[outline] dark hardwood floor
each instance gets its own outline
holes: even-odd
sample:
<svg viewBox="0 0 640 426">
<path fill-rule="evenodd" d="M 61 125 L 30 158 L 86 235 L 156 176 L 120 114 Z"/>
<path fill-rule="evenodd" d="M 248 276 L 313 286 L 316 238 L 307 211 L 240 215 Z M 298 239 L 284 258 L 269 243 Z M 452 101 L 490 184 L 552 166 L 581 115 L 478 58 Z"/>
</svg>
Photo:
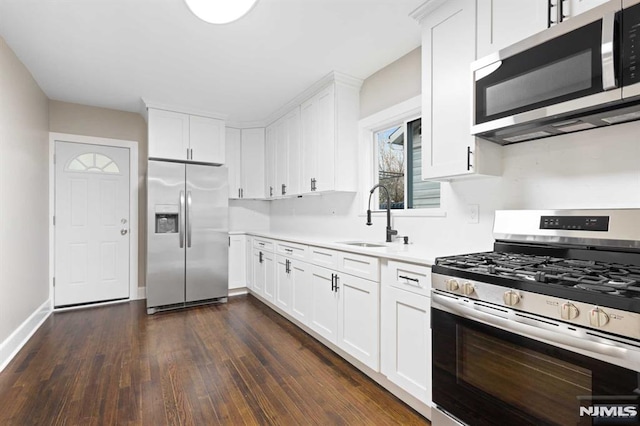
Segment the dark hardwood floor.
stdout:
<svg viewBox="0 0 640 426">
<path fill-rule="evenodd" d="M 330 425 L 353 424 L 371 425 L 428 424 L 426 420 L 334 353 L 251 296 L 239 296 L 222 305 L 212 305 L 146 316 L 144 301 L 53 314 L 0 375 L 0 425 L 109 425 L 122 424 L 159 425 L 270 424 L 291 425 L 314 424 Z"/>
</svg>

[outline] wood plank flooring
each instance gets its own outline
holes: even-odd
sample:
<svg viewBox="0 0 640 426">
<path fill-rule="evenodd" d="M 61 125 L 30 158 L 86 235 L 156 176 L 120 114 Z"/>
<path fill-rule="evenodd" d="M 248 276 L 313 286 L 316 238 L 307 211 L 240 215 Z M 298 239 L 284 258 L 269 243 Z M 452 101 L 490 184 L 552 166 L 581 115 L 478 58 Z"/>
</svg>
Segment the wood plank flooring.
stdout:
<svg viewBox="0 0 640 426">
<path fill-rule="evenodd" d="M 237 425 L 248 424 L 299 425 L 307 424 L 330 425 L 361 425 L 430 424 L 425 419 L 327 348 L 251 296 L 229 298 L 230 303 L 146 316 L 144 301 L 53 314 L 0 375 L 0 425 Z"/>
</svg>

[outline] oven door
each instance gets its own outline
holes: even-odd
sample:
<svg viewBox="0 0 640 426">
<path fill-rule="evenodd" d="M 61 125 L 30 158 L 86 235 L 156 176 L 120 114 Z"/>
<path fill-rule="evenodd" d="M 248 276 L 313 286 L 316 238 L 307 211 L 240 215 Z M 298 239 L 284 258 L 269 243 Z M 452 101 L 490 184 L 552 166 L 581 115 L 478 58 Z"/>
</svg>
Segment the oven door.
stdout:
<svg viewBox="0 0 640 426">
<path fill-rule="evenodd" d="M 474 112 L 472 134 L 479 134 L 520 124 L 538 121 L 564 114 L 584 110 L 621 100 L 622 95 L 617 76 L 616 63 L 619 27 L 616 22 L 621 2 L 610 2 L 600 7 L 538 34 L 486 58 L 476 61 L 472 66 L 474 85 Z"/>
<path fill-rule="evenodd" d="M 517 332 L 507 330 L 509 321 L 498 313 L 495 322 L 488 308 L 481 307 L 479 312 L 456 305 L 474 302 L 434 291 L 432 295 L 431 321 L 433 352 L 433 402 L 437 409 L 464 423 L 474 425 L 570 425 L 639 424 L 638 403 L 640 395 L 639 375 L 636 371 L 607 362 L 583 354 L 584 348 L 574 351 L 541 341 L 522 332 L 523 327 L 516 326 Z M 612 347 L 609 352 L 602 343 L 606 356 L 622 356 L 628 348 Z M 445 417 L 438 413 L 434 417 L 434 425 L 440 424 Z M 527 314 L 528 328 L 535 318 Z"/>
</svg>

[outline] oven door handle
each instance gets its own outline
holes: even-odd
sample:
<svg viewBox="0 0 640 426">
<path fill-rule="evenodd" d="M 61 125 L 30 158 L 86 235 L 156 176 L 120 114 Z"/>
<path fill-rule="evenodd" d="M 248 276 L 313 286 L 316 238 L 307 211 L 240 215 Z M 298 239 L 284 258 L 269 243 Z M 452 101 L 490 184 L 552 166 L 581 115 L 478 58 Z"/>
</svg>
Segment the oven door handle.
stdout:
<svg viewBox="0 0 640 426">
<path fill-rule="evenodd" d="M 587 351 L 598 354 L 611 356 L 619 358 L 628 353 L 627 349 L 600 342 L 593 341 L 591 336 L 576 331 L 580 336 L 579 338 L 561 329 L 555 330 L 549 330 L 520 322 L 513 311 L 505 310 L 506 317 L 493 315 L 479 310 L 475 308 L 476 304 L 472 301 L 461 301 L 434 293 L 432 295 L 432 301 L 442 306 L 452 313 L 509 331 L 513 331 L 516 333 L 529 337 L 542 339 L 557 344 Z"/>
</svg>

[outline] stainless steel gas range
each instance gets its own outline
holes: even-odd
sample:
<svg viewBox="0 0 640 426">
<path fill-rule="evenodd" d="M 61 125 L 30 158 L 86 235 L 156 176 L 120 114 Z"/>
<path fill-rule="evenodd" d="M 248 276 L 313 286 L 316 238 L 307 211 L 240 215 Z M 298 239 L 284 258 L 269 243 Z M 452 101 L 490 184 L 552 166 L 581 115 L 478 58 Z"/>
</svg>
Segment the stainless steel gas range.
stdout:
<svg viewBox="0 0 640 426">
<path fill-rule="evenodd" d="M 438 258 L 432 269 L 432 312 L 434 425 L 464 423 L 473 425 L 540 424 L 575 425 L 640 424 L 640 209 L 609 210 L 496 211 L 494 227 L 494 251 Z"/>
</svg>

